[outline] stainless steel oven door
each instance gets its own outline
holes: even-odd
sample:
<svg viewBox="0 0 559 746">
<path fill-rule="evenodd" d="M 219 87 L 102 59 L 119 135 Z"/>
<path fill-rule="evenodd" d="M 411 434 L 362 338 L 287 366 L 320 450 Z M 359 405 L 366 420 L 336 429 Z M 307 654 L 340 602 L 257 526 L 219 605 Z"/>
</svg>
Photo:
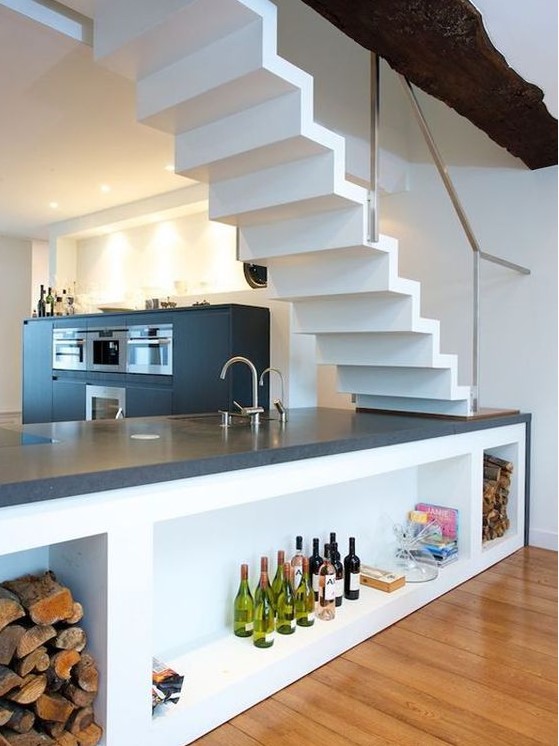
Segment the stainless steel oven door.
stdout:
<svg viewBox="0 0 559 746">
<path fill-rule="evenodd" d="M 88 385 L 86 387 L 86 420 L 109 419 L 115 419 L 125 416 L 126 408 L 126 389 L 123 387 Z"/>
<path fill-rule="evenodd" d="M 101 372 L 126 372 L 126 331 L 123 329 L 108 329 L 88 330 L 87 339 L 87 370 Z"/>
<path fill-rule="evenodd" d="M 173 332 L 171 324 L 163 324 L 156 327 L 130 327 L 128 331 L 127 358 L 127 373 L 162 375 L 172 375 L 173 369 Z"/>
<path fill-rule="evenodd" d="M 58 370 L 86 370 L 86 336 L 85 331 L 77 329 L 54 329 L 52 339 L 52 368 Z"/>
</svg>

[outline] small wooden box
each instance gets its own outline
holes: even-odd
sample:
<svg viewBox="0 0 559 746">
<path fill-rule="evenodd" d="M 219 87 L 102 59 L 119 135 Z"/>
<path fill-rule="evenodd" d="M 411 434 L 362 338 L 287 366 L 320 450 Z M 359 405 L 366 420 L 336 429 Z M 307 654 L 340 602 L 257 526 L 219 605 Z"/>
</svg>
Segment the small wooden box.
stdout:
<svg viewBox="0 0 559 746">
<path fill-rule="evenodd" d="M 391 592 L 404 586 L 406 582 L 404 575 L 394 574 L 396 573 L 365 565 L 361 565 L 360 583 L 366 586 L 371 587 L 386 592 Z"/>
</svg>

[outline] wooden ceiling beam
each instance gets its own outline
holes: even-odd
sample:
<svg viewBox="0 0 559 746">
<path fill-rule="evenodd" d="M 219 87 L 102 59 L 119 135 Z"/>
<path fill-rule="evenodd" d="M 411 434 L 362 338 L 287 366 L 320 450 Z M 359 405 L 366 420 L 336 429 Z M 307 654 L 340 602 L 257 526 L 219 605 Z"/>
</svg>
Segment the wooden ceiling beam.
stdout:
<svg viewBox="0 0 559 746">
<path fill-rule="evenodd" d="M 302 0 L 363 47 L 378 54 L 394 69 L 424 91 L 447 104 L 474 124 L 498 144 L 520 159 L 532 170 L 557 164 L 557 120 L 551 116 L 543 102 L 543 94 L 540 88 L 527 82 L 509 67 L 504 57 L 492 44 L 485 30 L 480 12 L 467 0 L 331 0 Z"/>
</svg>

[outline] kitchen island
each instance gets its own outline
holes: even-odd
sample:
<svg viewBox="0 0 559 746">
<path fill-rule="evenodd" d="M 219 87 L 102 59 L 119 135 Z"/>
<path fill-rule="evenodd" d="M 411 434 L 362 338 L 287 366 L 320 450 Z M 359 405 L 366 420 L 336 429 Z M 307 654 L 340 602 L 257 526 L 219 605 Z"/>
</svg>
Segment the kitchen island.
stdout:
<svg viewBox="0 0 559 746">
<path fill-rule="evenodd" d="M 530 415 L 519 414 L 467 421 L 322 409 L 290 410 L 287 424 L 265 417 L 257 429 L 241 423 L 223 429 L 217 414 L 84 422 L 44 423 L 6 430 L 0 439 L 1 579 L 51 568 L 83 604 L 90 647 L 100 664 L 103 685 L 95 707 L 109 746 L 181 746 L 518 549 L 524 544 L 527 459 Z M 344 555 L 348 536 L 355 536 L 360 559 L 369 564 L 389 549 L 393 527 L 420 500 L 460 509 L 459 558 L 431 582 L 410 584 L 391 595 L 363 587 L 359 602 L 345 602 L 335 619 L 277 640 L 270 650 L 257 650 L 248 639 L 235 638 L 231 632 L 231 607 L 241 562 L 249 563 L 251 586 L 255 585 L 260 555 L 269 555 L 272 566 L 278 548 L 292 555 L 296 533 L 305 536 L 305 553 L 313 536 L 325 538 L 332 529 L 338 533 Z M 509 503 L 510 528 L 502 539 L 482 543 L 483 453 L 490 453 L 515 463 Z M 186 676 L 180 703 L 151 716 L 150 685 L 153 654 Z"/>
</svg>

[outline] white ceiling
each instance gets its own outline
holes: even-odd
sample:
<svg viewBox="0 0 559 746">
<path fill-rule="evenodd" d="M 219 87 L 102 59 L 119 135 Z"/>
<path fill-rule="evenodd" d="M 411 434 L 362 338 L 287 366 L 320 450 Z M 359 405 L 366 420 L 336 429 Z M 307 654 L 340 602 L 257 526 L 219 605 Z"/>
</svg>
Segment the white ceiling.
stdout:
<svg viewBox="0 0 559 746">
<path fill-rule="evenodd" d="M 133 84 L 95 64 L 90 48 L 2 6 L 0 1 L 0 235 L 34 238 L 47 238 L 48 224 L 188 186 L 191 182 L 164 170 L 173 160 L 173 143 L 171 137 L 137 123 L 135 119 L 135 93 Z M 557 117 L 557 0 L 532 0 L 525 2 L 506 0 L 474 0 L 484 17 L 492 40 L 519 74 L 540 86 L 546 93 L 545 102 L 553 115 Z M 92 18 L 95 0 L 64 0 L 63 4 Z M 112 190 L 105 194 L 99 188 L 105 183 Z M 54 201 L 60 205 L 55 210 L 48 205 Z"/>
</svg>

